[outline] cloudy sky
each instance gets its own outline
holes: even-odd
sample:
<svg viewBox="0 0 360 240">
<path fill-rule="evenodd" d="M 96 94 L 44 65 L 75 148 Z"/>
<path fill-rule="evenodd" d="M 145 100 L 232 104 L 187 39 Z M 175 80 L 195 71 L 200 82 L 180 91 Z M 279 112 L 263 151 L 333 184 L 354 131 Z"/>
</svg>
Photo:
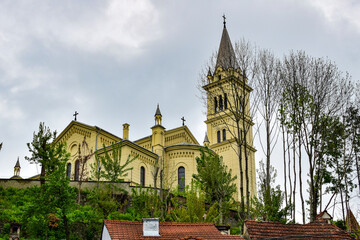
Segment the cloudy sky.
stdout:
<svg viewBox="0 0 360 240">
<path fill-rule="evenodd" d="M 62 131 L 72 120 L 74 111 L 79 111 L 78 120 L 89 125 L 96 125 L 122 137 L 122 123 L 130 123 L 130 139 L 135 140 L 151 133 L 150 127 L 154 124 L 153 115 L 159 102 L 163 118 L 163 125 L 168 129 L 180 126 L 182 116 L 186 118 L 186 123 L 201 144 L 206 130 L 204 110 L 197 87 L 199 73 L 213 52 L 218 48 L 223 26 L 222 14 L 227 15 L 227 26 L 232 42 L 244 38 L 263 48 L 269 49 L 280 57 L 292 50 L 304 50 L 310 55 L 317 57 L 327 57 L 336 62 L 341 70 L 350 73 L 355 81 L 360 80 L 360 2 L 355 0 L 284 0 L 172 1 L 131 0 L 111 1 L 38 1 L 9 1 L 0 2 L 0 142 L 4 143 L 0 155 L 0 178 L 11 177 L 18 156 L 20 160 L 22 177 L 29 177 L 39 173 L 40 168 L 27 163 L 23 156 L 30 156 L 26 144 L 31 141 L 33 133 L 42 121 L 53 130 Z M 258 150 L 257 161 L 263 158 Z"/>
</svg>

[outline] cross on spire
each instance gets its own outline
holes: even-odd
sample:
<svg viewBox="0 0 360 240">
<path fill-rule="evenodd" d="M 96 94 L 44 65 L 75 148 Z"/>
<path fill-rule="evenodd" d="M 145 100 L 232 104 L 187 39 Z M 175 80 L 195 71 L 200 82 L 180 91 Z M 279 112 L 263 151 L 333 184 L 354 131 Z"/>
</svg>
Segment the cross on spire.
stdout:
<svg viewBox="0 0 360 240">
<path fill-rule="evenodd" d="M 181 118 L 182 122 L 183 127 L 185 122 L 186 121 L 184 117 Z"/>
<path fill-rule="evenodd" d="M 225 29 L 226 27 L 226 17 L 224 13 L 223 16 L 222 16 L 224 20 L 223 22 L 224 26 Z"/>
<path fill-rule="evenodd" d="M 73 113 L 74 119 L 76 122 L 77 120 L 77 115 L 79 114 L 76 110 L 74 114 Z"/>
</svg>

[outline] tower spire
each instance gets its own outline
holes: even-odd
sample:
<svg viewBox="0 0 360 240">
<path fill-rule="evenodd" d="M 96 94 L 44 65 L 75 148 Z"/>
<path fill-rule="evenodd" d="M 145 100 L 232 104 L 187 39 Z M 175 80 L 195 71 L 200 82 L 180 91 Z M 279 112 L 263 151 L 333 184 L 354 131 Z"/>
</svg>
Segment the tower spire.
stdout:
<svg viewBox="0 0 360 240">
<path fill-rule="evenodd" d="M 225 14 L 223 15 L 224 23 L 223 21 L 224 26 L 222 35 L 218 52 L 217 60 L 215 69 L 216 68 L 220 66 L 224 69 L 227 69 L 231 67 L 235 69 L 239 68 L 239 66 L 237 62 L 234 50 L 226 27 L 226 19 Z"/>
<path fill-rule="evenodd" d="M 159 104 L 157 104 L 157 108 L 154 116 L 155 118 L 155 125 L 161 125 L 162 123 L 162 116 L 160 111 Z"/>
</svg>

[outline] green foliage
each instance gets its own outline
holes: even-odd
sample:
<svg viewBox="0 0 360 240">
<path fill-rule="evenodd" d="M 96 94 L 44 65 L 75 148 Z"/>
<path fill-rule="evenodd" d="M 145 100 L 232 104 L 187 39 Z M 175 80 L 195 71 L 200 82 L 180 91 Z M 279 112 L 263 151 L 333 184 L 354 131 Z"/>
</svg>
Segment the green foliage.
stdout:
<svg viewBox="0 0 360 240">
<path fill-rule="evenodd" d="M 97 151 L 96 155 L 97 163 L 100 165 L 97 168 L 99 172 L 100 176 L 109 181 L 114 182 L 118 182 L 122 181 L 121 177 L 126 177 L 128 173 L 127 172 L 133 169 L 128 167 L 128 165 L 134 161 L 139 156 L 131 157 L 129 154 L 126 161 L 123 165 L 121 164 L 122 142 L 118 142 L 120 143 L 114 144 L 112 145 L 112 149 L 111 153 L 106 149 L 105 145 L 103 145 L 104 153 L 104 155 L 100 155 Z"/>
<path fill-rule="evenodd" d="M 51 132 L 50 128 L 45 126 L 45 125 L 42 121 L 39 126 L 39 130 L 38 133 L 33 132 L 33 140 L 31 143 L 27 143 L 28 148 L 30 153 L 31 153 L 31 157 L 25 157 L 25 159 L 32 163 L 40 163 L 42 167 L 42 175 L 44 176 L 43 170 L 44 171 L 49 174 L 50 174 L 54 171 L 59 162 L 59 155 L 62 154 L 62 149 L 60 148 L 53 147 L 51 143 L 56 137 L 56 131 Z"/>
<path fill-rule="evenodd" d="M 287 218 L 290 214 L 290 206 L 283 206 L 284 202 L 284 196 L 281 190 L 279 185 L 275 187 L 271 186 L 275 182 L 276 174 L 276 170 L 271 165 L 270 170 L 271 180 L 270 187 L 267 186 L 266 181 L 266 174 L 264 164 L 261 160 L 260 167 L 258 171 L 259 181 L 258 188 L 258 197 L 254 197 L 252 201 L 253 205 L 252 213 L 254 218 L 258 220 L 265 221 L 277 221 L 283 223 L 287 223 Z"/>
<path fill-rule="evenodd" d="M 148 188 L 145 190 L 141 187 L 138 188 L 132 188 L 131 203 L 133 210 L 134 208 L 133 214 L 134 212 L 134 220 L 139 221 L 143 220 L 142 219 L 142 218 L 151 217 L 158 217 L 160 218 L 162 214 L 162 202 L 159 195 L 157 194 L 157 190 L 152 188 Z"/>
<path fill-rule="evenodd" d="M 236 176 L 232 177 L 231 172 L 223 162 L 221 157 L 209 149 L 207 148 L 200 149 L 201 154 L 200 157 L 196 157 L 197 167 L 197 172 L 199 173 L 193 175 L 194 179 L 198 182 L 205 193 L 206 199 L 209 203 L 219 202 L 220 224 L 221 224 L 226 213 L 229 209 L 230 203 L 233 199 L 232 198 L 233 194 L 236 193 L 236 186 L 234 182 L 237 178 Z"/>
<path fill-rule="evenodd" d="M 343 229 L 345 232 L 347 229 L 345 222 L 342 220 L 337 220 L 335 221 L 331 221 L 332 225 L 333 224 L 341 229 Z"/>
</svg>

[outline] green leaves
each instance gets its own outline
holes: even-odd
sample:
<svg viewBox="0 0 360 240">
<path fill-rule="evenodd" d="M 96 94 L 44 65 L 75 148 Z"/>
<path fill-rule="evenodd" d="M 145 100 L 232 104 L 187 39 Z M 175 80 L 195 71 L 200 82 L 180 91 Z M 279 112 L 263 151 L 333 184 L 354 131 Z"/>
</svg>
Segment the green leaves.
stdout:
<svg viewBox="0 0 360 240">
<path fill-rule="evenodd" d="M 233 195 L 237 190 L 236 186 L 234 182 L 237 178 L 237 176 L 232 177 L 231 172 L 223 162 L 221 157 L 208 148 L 199 149 L 201 153 L 200 157 L 196 157 L 197 167 L 197 172 L 199 173 L 193 175 L 193 178 L 198 182 L 205 193 L 206 199 L 209 203 L 213 203 L 217 202 L 219 204 L 220 220 L 220 224 L 222 224 L 224 214 L 228 209 L 229 202 L 233 199 Z"/>
<path fill-rule="evenodd" d="M 122 166 L 121 160 L 122 150 L 122 142 L 120 142 L 112 145 L 111 154 L 106 148 L 104 144 L 103 146 L 104 152 L 102 156 L 99 152 L 96 152 L 96 157 L 98 165 L 99 163 L 98 169 L 100 176 L 109 181 L 114 182 L 118 182 L 122 181 L 121 177 L 127 177 L 128 171 L 132 170 L 132 167 L 128 167 L 130 163 L 137 159 L 138 156 L 132 157 L 128 155 L 127 159 Z"/>
</svg>

